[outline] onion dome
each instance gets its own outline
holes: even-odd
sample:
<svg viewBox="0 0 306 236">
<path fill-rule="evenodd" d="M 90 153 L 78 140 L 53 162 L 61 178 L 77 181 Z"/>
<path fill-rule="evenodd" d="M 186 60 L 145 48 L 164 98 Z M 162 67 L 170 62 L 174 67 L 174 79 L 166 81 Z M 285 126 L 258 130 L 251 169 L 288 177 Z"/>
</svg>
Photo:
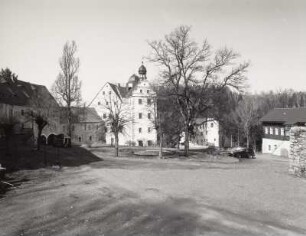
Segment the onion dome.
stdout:
<svg viewBox="0 0 306 236">
<path fill-rule="evenodd" d="M 143 66 L 143 62 L 138 71 L 138 72 L 140 76 L 146 76 L 146 73 L 147 71 L 144 65 Z"/>
</svg>

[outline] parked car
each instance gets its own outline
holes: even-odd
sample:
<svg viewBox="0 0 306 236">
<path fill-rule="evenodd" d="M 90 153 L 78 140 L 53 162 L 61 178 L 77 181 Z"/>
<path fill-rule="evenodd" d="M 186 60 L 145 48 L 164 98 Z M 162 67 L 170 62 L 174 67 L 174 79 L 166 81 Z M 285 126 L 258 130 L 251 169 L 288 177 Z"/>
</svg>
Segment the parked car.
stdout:
<svg viewBox="0 0 306 236">
<path fill-rule="evenodd" d="M 237 147 L 230 149 L 228 152 L 229 156 L 231 156 L 239 158 L 251 158 L 255 159 L 256 158 L 255 153 L 252 147 L 247 148 L 245 147 Z"/>
</svg>

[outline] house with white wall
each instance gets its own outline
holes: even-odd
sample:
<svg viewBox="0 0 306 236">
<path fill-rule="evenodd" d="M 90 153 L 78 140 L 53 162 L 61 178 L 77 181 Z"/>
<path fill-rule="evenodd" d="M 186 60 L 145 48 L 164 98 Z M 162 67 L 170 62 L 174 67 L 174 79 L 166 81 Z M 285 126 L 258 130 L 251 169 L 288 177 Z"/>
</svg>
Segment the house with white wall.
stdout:
<svg viewBox="0 0 306 236">
<path fill-rule="evenodd" d="M 110 113 L 110 109 L 120 109 L 121 114 L 127 122 L 123 131 L 119 136 L 119 145 L 152 146 L 156 144 L 157 138 L 157 133 L 155 129 L 156 105 L 155 101 L 156 99 L 156 94 L 146 76 L 147 71 L 144 65 L 141 65 L 138 71 L 138 75 L 133 75 L 130 77 L 125 85 L 116 84 L 108 82 L 101 88 L 90 104 L 93 108 L 94 107 L 102 119 L 107 125 L 107 119 Z M 106 143 L 112 145 L 115 143 L 115 138 L 110 127 L 106 125 Z"/>
<path fill-rule="evenodd" d="M 306 122 L 306 107 L 300 107 L 298 108 L 276 108 L 267 113 L 264 117 L 261 118 L 261 122 L 263 127 L 263 131 L 264 135 L 262 141 L 262 153 L 268 153 L 279 156 L 288 156 L 290 147 L 290 130 L 292 126 L 305 126 Z"/>
<path fill-rule="evenodd" d="M 196 118 L 194 124 L 195 122 L 195 130 L 194 135 L 191 139 L 191 143 L 196 145 L 205 146 L 212 146 L 219 147 L 219 122 L 216 120 L 212 118 Z"/>
</svg>

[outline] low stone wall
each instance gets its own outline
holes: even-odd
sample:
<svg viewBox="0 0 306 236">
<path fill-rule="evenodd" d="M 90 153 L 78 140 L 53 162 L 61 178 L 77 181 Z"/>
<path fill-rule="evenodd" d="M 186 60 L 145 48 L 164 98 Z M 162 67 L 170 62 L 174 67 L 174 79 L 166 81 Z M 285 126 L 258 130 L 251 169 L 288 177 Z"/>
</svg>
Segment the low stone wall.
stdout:
<svg viewBox="0 0 306 236">
<path fill-rule="evenodd" d="M 290 131 L 290 142 L 289 163 L 289 173 L 293 174 L 300 177 L 306 177 L 306 168 L 305 170 L 306 164 L 306 127 L 292 127 Z"/>
</svg>

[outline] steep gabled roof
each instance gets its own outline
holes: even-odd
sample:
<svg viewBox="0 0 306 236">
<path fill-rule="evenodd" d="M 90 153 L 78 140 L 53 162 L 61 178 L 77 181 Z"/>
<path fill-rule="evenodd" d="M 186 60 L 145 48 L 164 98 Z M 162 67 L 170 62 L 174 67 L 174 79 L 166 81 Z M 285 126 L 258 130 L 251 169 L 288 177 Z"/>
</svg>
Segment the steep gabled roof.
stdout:
<svg viewBox="0 0 306 236">
<path fill-rule="evenodd" d="M 267 114 L 259 120 L 262 122 L 266 122 L 277 123 L 286 124 L 290 125 L 300 123 L 306 123 L 306 107 L 300 107 L 298 108 L 276 108 L 267 113 Z"/>
<path fill-rule="evenodd" d="M 9 104 L 9 105 L 28 106 L 30 107 L 34 105 L 33 102 L 36 100 L 38 100 L 43 97 L 48 99 L 48 103 L 53 106 L 58 106 L 58 105 L 54 98 L 50 93 L 46 87 L 42 85 L 33 84 L 31 83 L 19 80 L 9 80 L 9 81 L 2 78 L 0 85 L 0 103 Z"/>
<path fill-rule="evenodd" d="M 110 83 L 108 83 L 116 94 L 120 99 L 123 97 L 121 94 L 118 86 L 114 84 Z"/>
<path fill-rule="evenodd" d="M 72 123 L 98 123 L 102 122 L 102 119 L 101 118 L 93 107 L 71 107 L 72 117 Z M 67 116 L 68 108 L 66 107 L 61 107 L 61 123 L 67 123 Z"/>
</svg>

